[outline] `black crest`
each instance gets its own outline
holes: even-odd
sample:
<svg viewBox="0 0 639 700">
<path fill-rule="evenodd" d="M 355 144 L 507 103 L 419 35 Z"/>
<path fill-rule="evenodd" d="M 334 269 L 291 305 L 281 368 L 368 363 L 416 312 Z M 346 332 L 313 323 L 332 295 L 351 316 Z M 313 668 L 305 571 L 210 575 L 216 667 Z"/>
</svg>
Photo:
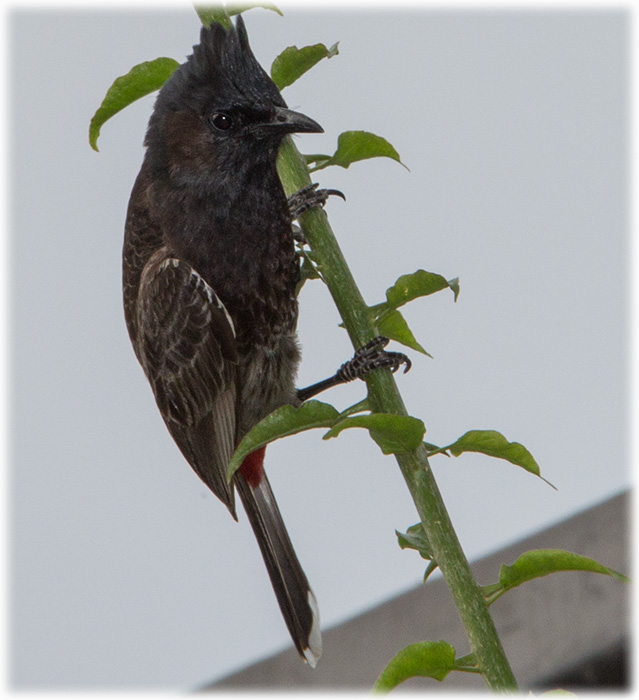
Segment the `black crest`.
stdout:
<svg viewBox="0 0 639 700">
<path fill-rule="evenodd" d="M 239 14 L 235 25 L 226 29 L 214 21 L 209 28 L 203 26 L 200 36 L 200 43 L 194 47 L 193 53 L 188 59 L 174 74 L 161 91 L 157 105 L 166 104 L 169 108 L 178 101 L 188 98 L 191 103 L 205 103 L 212 98 L 222 101 L 244 104 L 255 108 L 286 105 L 277 87 L 258 62 L 251 49 L 243 19 Z"/>
</svg>

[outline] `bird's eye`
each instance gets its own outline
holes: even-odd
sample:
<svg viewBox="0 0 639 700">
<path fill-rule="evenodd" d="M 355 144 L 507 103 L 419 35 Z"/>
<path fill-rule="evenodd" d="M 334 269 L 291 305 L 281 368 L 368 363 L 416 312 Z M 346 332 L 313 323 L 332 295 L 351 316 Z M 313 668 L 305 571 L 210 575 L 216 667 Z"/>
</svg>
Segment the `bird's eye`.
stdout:
<svg viewBox="0 0 639 700">
<path fill-rule="evenodd" d="M 211 122 L 215 128 L 221 131 L 226 131 L 230 129 L 233 125 L 233 120 L 228 114 L 219 112 L 221 113 L 214 113 L 211 118 Z"/>
</svg>

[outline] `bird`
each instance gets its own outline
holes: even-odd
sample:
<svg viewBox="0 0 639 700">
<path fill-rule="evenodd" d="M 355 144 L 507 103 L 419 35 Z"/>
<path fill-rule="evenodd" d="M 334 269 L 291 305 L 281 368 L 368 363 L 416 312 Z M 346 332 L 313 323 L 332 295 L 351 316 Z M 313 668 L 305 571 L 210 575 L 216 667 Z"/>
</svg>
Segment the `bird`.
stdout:
<svg viewBox="0 0 639 700">
<path fill-rule="evenodd" d="M 200 43 L 159 91 L 145 137 L 146 154 L 128 204 L 123 251 L 123 293 L 125 320 L 133 349 L 151 385 L 159 411 L 173 439 L 194 471 L 237 519 L 235 497 L 237 491 L 256 536 L 282 613 L 298 653 L 314 668 L 322 650 L 318 605 L 293 547 L 263 467 L 264 448 L 249 455 L 229 485 L 225 469 L 240 439 L 261 419 L 284 404 L 299 405 L 295 381 L 300 352 L 296 334 L 298 305 L 295 293 L 299 272 L 289 205 L 276 170 L 276 155 L 283 137 L 291 133 L 324 131 L 317 122 L 288 108 L 279 91 L 252 53 L 242 15 L 228 29 L 215 22 L 201 30 Z"/>
<path fill-rule="evenodd" d="M 290 540 L 264 468 L 265 447 L 248 454 L 229 484 L 225 476 L 231 456 L 244 435 L 264 417 L 285 404 L 296 406 L 318 392 L 382 366 L 394 370 L 408 359 L 403 354 L 384 352 L 385 339 L 374 338 L 331 378 L 301 391 L 294 386 L 301 353 L 296 333 L 298 306 L 296 291 L 301 274 L 292 221 L 310 206 L 322 205 L 332 190 L 317 190 L 314 184 L 288 200 L 276 171 L 276 157 L 283 138 L 292 133 L 322 133 L 322 127 L 311 118 L 288 108 L 280 92 L 251 51 L 242 15 L 227 27 L 215 22 L 201 29 L 199 44 L 159 91 L 145 135 L 145 155 L 128 203 L 122 258 L 122 284 L 125 321 L 134 352 L 150 384 L 158 409 L 172 438 L 193 470 L 237 520 L 235 493 L 239 495 L 260 548 L 281 612 L 298 653 L 313 668 L 323 652 L 317 602 Z"/>
</svg>

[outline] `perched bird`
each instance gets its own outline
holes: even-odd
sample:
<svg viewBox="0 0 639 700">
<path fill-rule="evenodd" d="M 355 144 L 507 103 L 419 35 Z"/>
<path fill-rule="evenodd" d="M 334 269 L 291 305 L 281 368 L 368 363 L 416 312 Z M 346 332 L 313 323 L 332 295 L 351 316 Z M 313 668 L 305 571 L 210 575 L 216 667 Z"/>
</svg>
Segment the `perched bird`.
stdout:
<svg viewBox="0 0 639 700">
<path fill-rule="evenodd" d="M 399 353 L 382 354 L 379 342 L 368 355 L 356 355 L 354 366 L 347 363 L 336 376 L 299 393 L 294 386 L 300 354 L 296 336 L 299 260 L 295 251 L 292 219 L 299 207 L 292 214 L 276 170 L 276 157 L 282 138 L 289 133 L 323 131 L 314 120 L 288 109 L 279 91 L 252 54 L 243 21 L 239 15 L 235 27 L 224 28 L 216 23 L 202 30 L 199 44 L 161 89 L 148 125 L 145 157 L 129 201 L 123 251 L 123 292 L 126 323 L 134 351 L 145 372 L 167 428 L 191 467 L 236 518 L 234 493 L 237 489 L 259 544 L 280 607 L 297 650 L 314 667 L 322 652 L 317 603 L 289 538 L 264 470 L 264 448 L 248 455 L 229 486 L 225 471 L 238 442 L 258 421 L 283 404 L 295 405 L 327 386 L 361 376 L 361 369 L 385 366 L 397 369 Z M 314 188 L 307 188 L 311 203 L 316 202 Z"/>
</svg>

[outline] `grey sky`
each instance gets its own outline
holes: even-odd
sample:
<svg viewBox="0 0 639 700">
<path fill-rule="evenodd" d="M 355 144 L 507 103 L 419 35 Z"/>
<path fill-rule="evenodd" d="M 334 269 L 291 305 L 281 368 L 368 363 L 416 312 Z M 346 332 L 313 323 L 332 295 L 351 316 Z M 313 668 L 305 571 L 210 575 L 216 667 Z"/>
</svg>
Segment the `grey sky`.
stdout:
<svg viewBox="0 0 639 700">
<path fill-rule="evenodd" d="M 412 330 L 434 359 L 413 355 L 413 370 L 397 379 L 410 412 L 426 420 L 428 441 L 445 445 L 471 428 L 493 428 L 528 447 L 558 491 L 510 464 L 477 455 L 433 459 L 433 468 L 469 558 L 476 558 L 616 493 L 629 484 L 627 444 L 628 210 L 628 15 L 622 11 L 514 12 L 505 11 L 287 12 L 284 17 L 258 9 L 245 16 L 254 51 L 266 67 L 285 46 L 340 42 L 340 56 L 324 62 L 283 93 L 287 102 L 322 123 L 327 133 L 297 138 L 303 152 L 331 152 L 341 130 L 364 129 L 386 136 L 396 147 L 411 172 L 386 159 L 318 173 L 322 185 L 343 189 L 348 202 L 331 201 L 326 210 L 366 300 L 376 304 L 399 275 L 421 268 L 461 279 L 459 302 L 443 292 L 405 308 Z M 162 55 L 184 60 L 200 32 L 194 11 L 167 13 L 14 11 L 10 20 L 11 356 L 11 675 L 18 688 L 190 689 L 290 644 L 246 518 L 238 525 L 192 473 L 167 434 L 127 339 L 121 308 L 119 259 L 127 199 L 142 158 L 142 139 L 154 97 L 145 98 L 104 125 L 97 155 L 87 145 L 88 122 L 112 81 L 135 64 Z M 274 445 L 267 452 L 267 468 L 293 541 L 320 603 L 323 625 L 332 625 L 419 582 L 424 568 L 416 554 L 399 550 L 393 533 L 418 519 L 396 465 L 359 430 L 324 443 L 318 430 Z M 353 353 L 324 288 L 316 281 L 302 292 L 300 328 L 304 359 L 298 382 L 303 386 L 326 376 Z M 322 398 L 344 408 L 363 396 L 362 384 L 337 389 Z"/>
</svg>

